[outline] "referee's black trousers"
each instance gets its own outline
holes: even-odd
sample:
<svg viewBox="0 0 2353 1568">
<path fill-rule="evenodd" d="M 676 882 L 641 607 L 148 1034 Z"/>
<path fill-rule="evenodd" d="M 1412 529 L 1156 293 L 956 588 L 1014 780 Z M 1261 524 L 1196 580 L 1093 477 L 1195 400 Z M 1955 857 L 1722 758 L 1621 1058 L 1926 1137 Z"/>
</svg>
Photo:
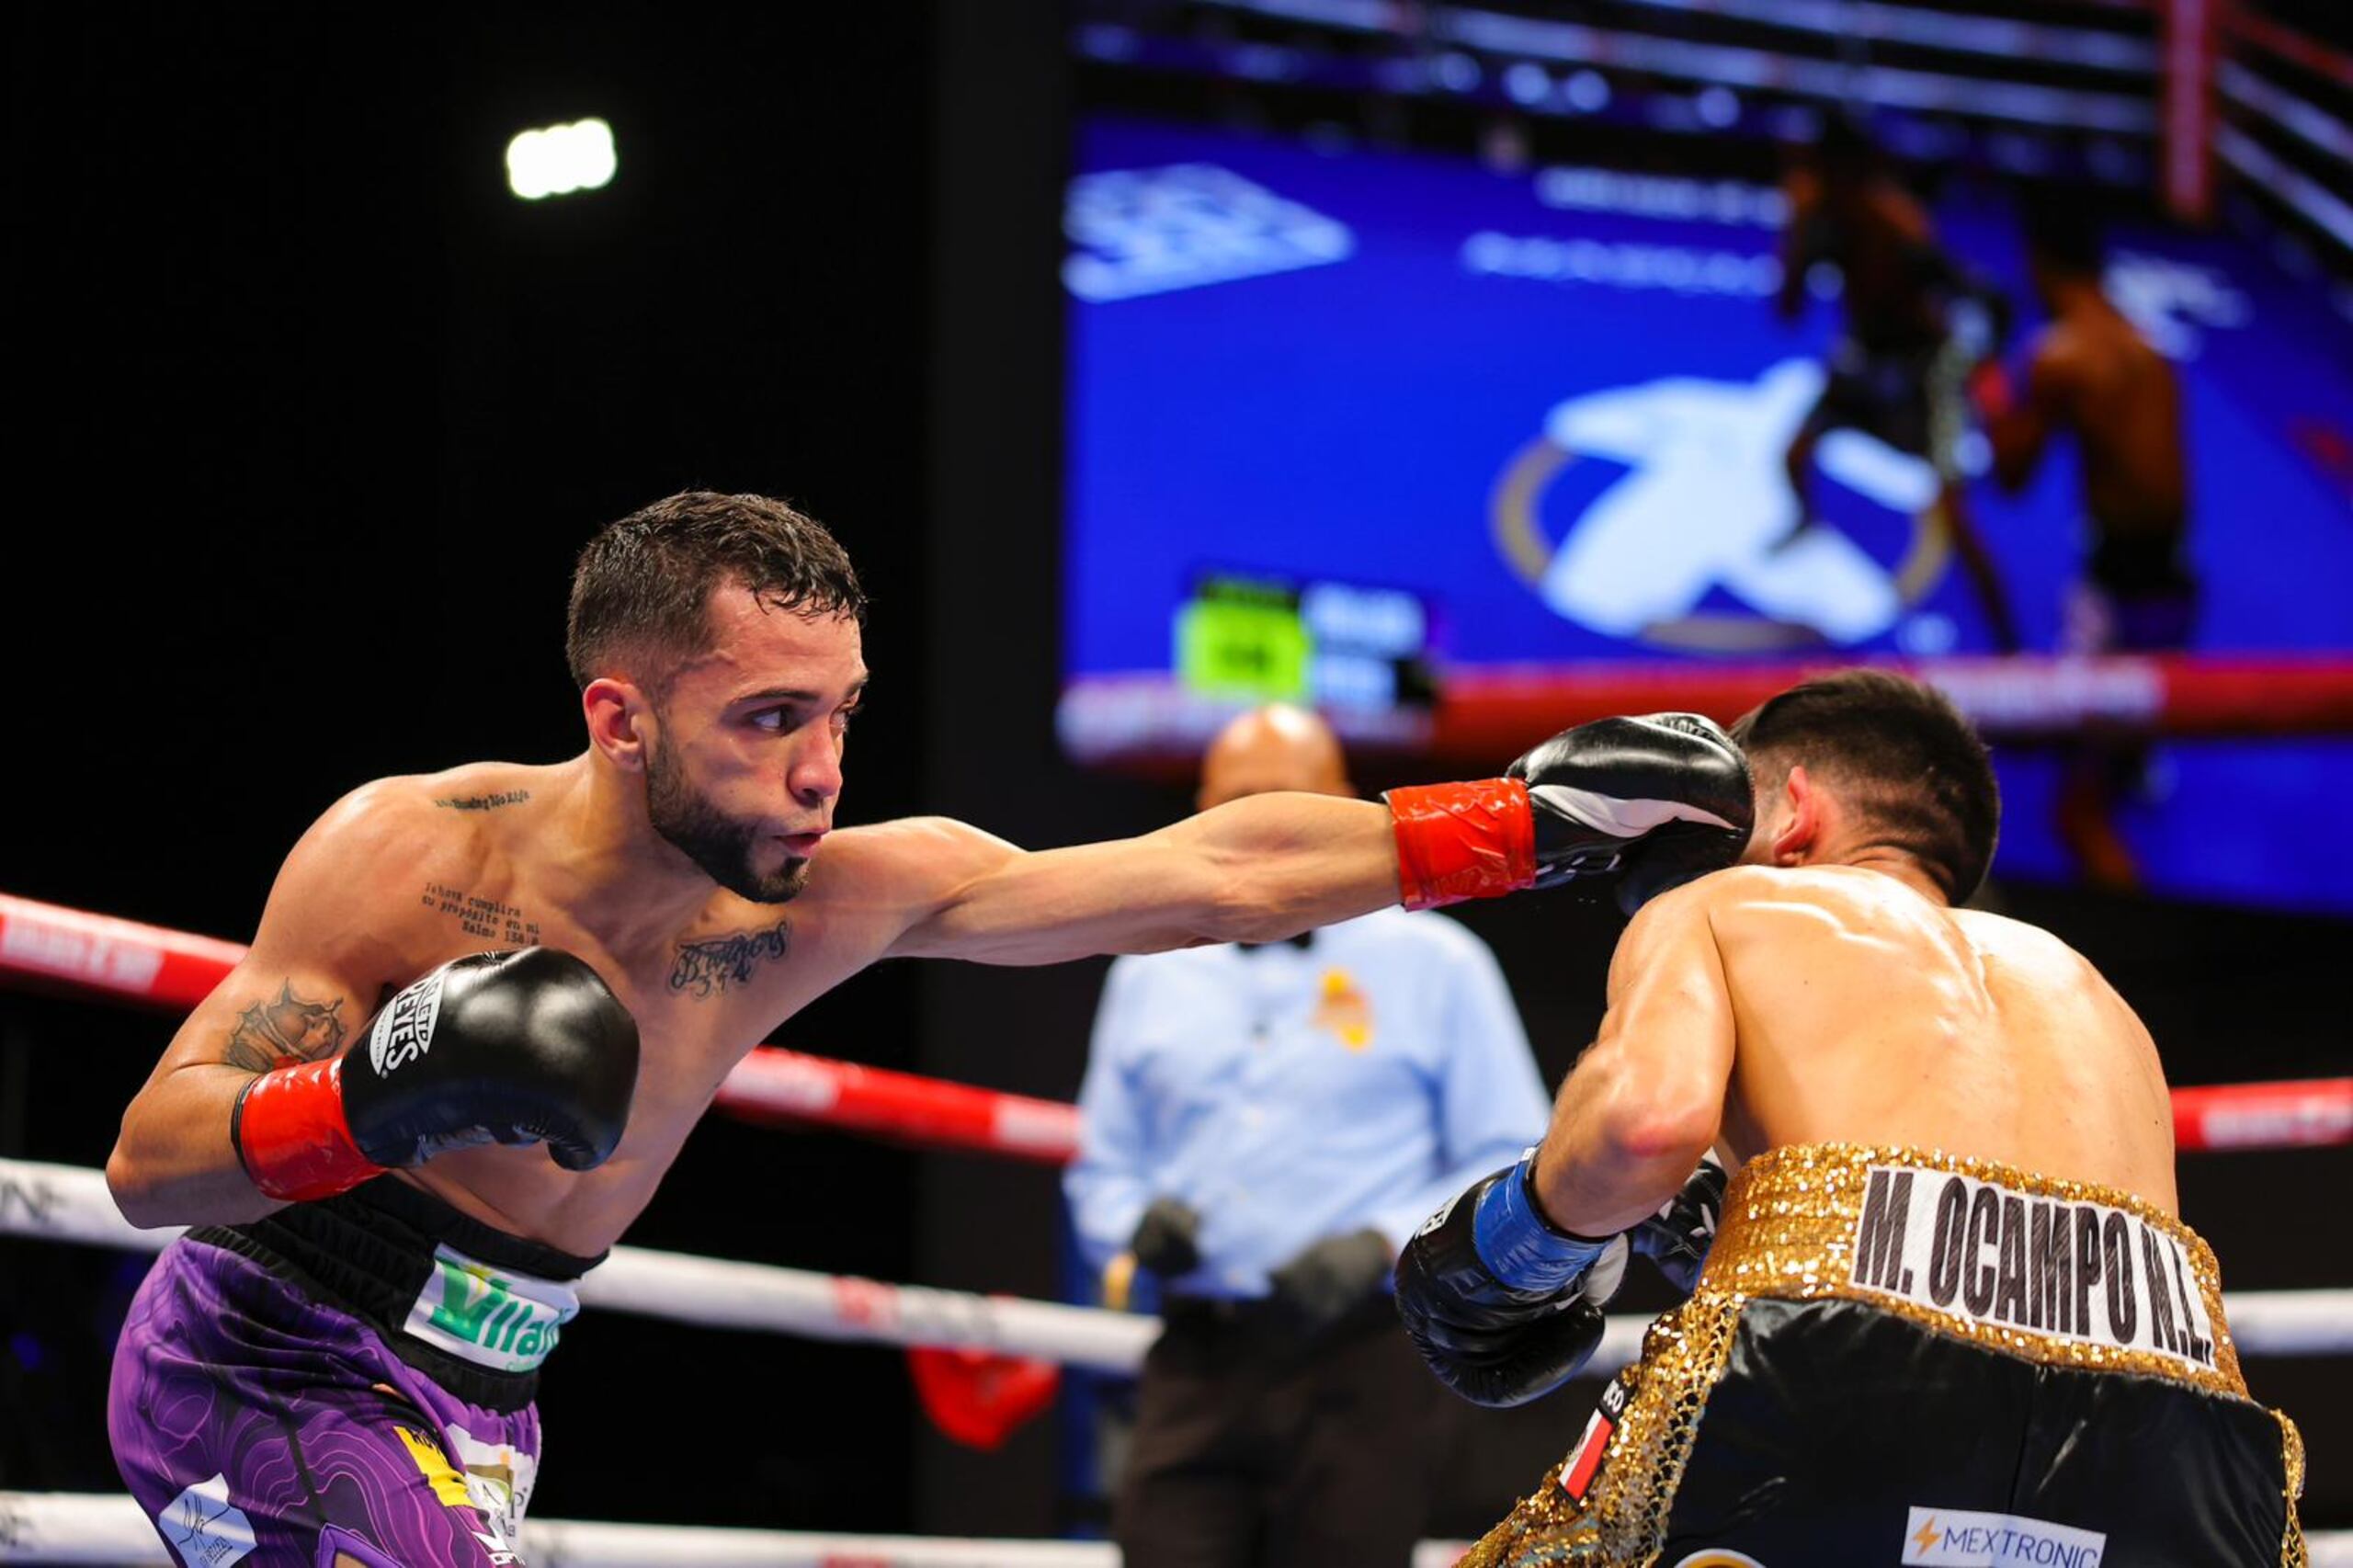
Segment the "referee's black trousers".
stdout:
<svg viewBox="0 0 2353 1568">
<path fill-rule="evenodd" d="M 1113 1529 L 1126 1568 L 1406 1568 L 1465 1408 L 1434 1378 L 1405 1339 L 1390 1299 L 1383 1293 L 1313 1339 L 1303 1339 L 1278 1308 L 1263 1303 L 1171 1301 L 1165 1331 L 1142 1369 L 1130 1459 L 1114 1505 Z"/>
</svg>

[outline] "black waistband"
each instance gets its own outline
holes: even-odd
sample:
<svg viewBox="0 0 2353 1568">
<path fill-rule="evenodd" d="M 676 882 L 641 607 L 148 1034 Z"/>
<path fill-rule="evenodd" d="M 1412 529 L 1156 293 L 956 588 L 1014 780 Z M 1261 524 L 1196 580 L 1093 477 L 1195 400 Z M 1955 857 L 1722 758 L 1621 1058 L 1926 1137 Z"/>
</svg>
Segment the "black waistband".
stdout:
<svg viewBox="0 0 2353 1568">
<path fill-rule="evenodd" d="M 458 1397 L 498 1410 L 518 1409 L 535 1395 L 538 1372 L 511 1372 L 473 1365 L 412 1336 L 403 1329 L 410 1309 L 434 1274 L 436 1247 L 444 1244 L 494 1267 L 560 1282 L 577 1279 L 603 1258 L 576 1256 L 484 1224 L 418 1188 L 388 1175 L 333 1198 L 290 1206 L 255 1221 L 195 1229 L 190 1239 L 227 1248 L 254 1260 L 375 1327 L 401 1358 Z"/>
<path fill-rule="evenodd" d="M 2120 594 L 2179 593 L 2196 585 L 2182 559 L 2182 535 L 2177 528 L 2123 533 L 2102 533 L 2094 542 L 2085 567 L 2087 577 L 2101 586 Z"/>
</svg>

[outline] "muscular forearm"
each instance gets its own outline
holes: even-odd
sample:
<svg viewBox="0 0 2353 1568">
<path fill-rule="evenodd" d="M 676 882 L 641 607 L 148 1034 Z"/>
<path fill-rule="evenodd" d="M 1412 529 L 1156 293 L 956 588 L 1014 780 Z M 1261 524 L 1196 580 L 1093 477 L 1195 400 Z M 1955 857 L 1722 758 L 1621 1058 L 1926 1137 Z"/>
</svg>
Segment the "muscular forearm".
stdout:
<svg viewBox="0 0 2353 1568">
<path fill-rule="evenodd" d="M 1712 1142 L 1718 1120 L 1715 1106 L 1679 1104 L 1623 1082 L 1607 1070 L 1574 1074 L 1564 1086 L 1552 1126 L 1539 1151 L 1534 1176 L 1535 1193 L 1546 1217 L 1563 1229 L 1586 1236 L 1606 1236 L 1631 1227 L 1654 1212 L 1679 1190 Z"/>
<path fill-rule="evenodd" d="M 1194 911 L 1198 936 L 1205 941 L 1271 941 L 1397 903 L 1400 898 L 1398 855 L 1391 812 L 1378 803 L 1311 794 L 1275 793 L 1255 796 L 1214 808 L 1165 831 L 1182 850 L 1210 870 Z"/>
<path fill-rule="evenodd" d="M 107 1165 L 108 1182 L 119 1207 L 132 1224 L 142 1227 L 236 1222 L 258 1218 L 284 1205 L 258 1191 L 244 1168 L 229 1134 L 236 1098 L 255 1074 L 225 1064 L 195 1064 L 176 1071 L 148 1085 L 126 1113 L 118 1142 Z"/>
</svg>

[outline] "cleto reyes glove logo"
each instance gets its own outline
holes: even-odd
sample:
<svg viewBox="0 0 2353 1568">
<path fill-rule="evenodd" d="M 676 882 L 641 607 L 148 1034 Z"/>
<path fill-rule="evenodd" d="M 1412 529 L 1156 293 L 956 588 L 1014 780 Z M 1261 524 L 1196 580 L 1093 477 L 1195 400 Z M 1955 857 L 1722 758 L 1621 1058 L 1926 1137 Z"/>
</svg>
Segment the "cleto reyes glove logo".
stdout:
<svg viewBox="0 0 2353 1568">
<path fill-rule="evenodd" d="M 444 972 L 439 970 L 396 994 L 370 1027 L 369 1054 L 371 1066 L 380 1077 L 422 1056 L 428 1050 L 443 987 Z"/>
</svg>

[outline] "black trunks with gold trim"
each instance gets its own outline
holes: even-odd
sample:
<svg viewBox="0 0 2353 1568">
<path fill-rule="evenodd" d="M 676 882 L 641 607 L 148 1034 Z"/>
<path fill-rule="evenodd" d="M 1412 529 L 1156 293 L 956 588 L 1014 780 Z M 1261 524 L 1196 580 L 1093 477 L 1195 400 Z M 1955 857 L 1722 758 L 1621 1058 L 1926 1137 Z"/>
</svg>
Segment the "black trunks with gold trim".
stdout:
<svg viewBox="0 0 2353 1568">
<path fill-rule="evenodd" d="M 2183 1224 L 2128 1193 L 1912 1149 L 1805 1144 L 1751 1160 L 1728 1188 L 1722 1225 L 1692 1299 L 1651 1326 L 1639 1361 L 1612 1381 L 1573 1452 L 1464 1561 L 1465 1568 L 1529 1568 L 1566 1562 L 1695 1568 L 1785 1568 L 1824 1563 L 1946 1564 L 1976 1568 L 2304 1563 L 2294 1505 L 2302 1485 L 2302 1442 L 2291 1423 L 2246 1396 L 2210 1248 Z"/>
</svg>

